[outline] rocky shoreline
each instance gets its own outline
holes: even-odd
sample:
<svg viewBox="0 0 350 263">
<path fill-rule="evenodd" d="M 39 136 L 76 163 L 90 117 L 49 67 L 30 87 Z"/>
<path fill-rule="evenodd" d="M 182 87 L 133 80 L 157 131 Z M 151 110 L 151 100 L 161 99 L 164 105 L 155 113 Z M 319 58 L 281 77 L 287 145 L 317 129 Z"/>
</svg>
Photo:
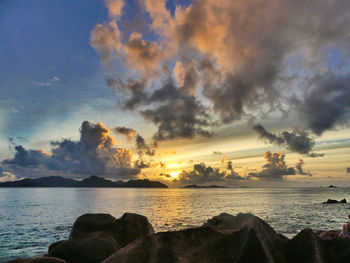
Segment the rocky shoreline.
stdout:
<svg viewBox="0 0 350 263">
<path fill-rule="evenodd" d="M 290 239 L 278 233 L 269 225 L 261 219 L 251 214 L 239 214 L 235 216 L 223 213 L 210 219 L 202 226 L 184 230 L 154 233 L 153 228 L 146 217 L 137 214 L 125 213 L 121 218 L 117 219 L 108 214 L 84 214 L 75 221 L 68 240 L 55 242 L 49 246 L 48 253 L 44 256 L 6 261 L 10 263 L 143 263 L 195 263 L 199 262 L 208 263 L 293 263 L 343 263 L 350 261 L 350 237 L 343 231 L 338 230 L 330 231 L 314 231 L 310 229 L 304 229 L 294 237 Z"/>
</svg>

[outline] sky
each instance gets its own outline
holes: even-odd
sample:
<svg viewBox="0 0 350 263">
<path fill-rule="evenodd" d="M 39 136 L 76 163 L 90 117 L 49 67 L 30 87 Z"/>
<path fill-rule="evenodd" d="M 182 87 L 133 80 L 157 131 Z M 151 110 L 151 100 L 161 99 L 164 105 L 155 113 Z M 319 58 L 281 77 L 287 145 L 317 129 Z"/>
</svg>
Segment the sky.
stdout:
<svg viewBox="0 0 350 263">
<path fill-rule="evenodd" d="M 41 0 L 0 1 L 0 181 L 7 181 L 56 175 L 79 179 L 93 174 L 114 180 L 143 178 L 162 181 L 172 187 L 191 184 L 264 187 L 287 186 L 325 186 L 331 184 L 350 187 L 350 16 L 350 2 L 346 0 L 307 1 L 303 0 L 202 0 L 198 1 L 176 0 L 87 0 L 83 1 Z"/>
</svg>

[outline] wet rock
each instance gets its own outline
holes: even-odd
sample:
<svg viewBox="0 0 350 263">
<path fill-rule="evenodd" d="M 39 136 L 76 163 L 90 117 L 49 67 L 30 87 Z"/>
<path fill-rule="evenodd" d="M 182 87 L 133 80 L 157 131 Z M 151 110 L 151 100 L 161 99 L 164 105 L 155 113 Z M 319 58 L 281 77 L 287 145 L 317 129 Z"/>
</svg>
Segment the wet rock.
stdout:
<svg viewBox="0 0 350 263">
<path fill-rule="evenodd" d="M 331 199 L 329 199 L 325 202 L 321 203 L 324 204 L 338 204 L 343 203 L 341 204 L 347 203 L 346 199 L 345 198 L 339 201 Z"/>
<path fill-rule="evenodd" d="M 87 263 L 99 263 L 112 254 L 117 251 L 120 247 L 118 243 L 111 237 L 102 232 L 94 232 L 84 238 L 57 242 L 50 246 L 48 256 L 60 258 L 65 260 L 69 263 L 78 263 L 82 262 Z"/>
<path fill-rule="evenodd" d="M 66 261 L 58 258 L 50 257 L 33 257 L 31 258 L 27 258 L 14 260 L 5 262 L 6 263 L 67 263 Z"/>
<path fill-rule="evenodd" d="M 154 233 L 153 226 L 149 223 L 147 218 L 141 215 L 130 213 L 125 213 L 120 219 L 116 219 L 112 216 L 108 214 L 85 214 L 79 217 L 75 222 L 71 231 L 69 239 L 80 239 L 85 237 L 93 232 L 100 231 L 114 238 L 115 241 L 122 247 L 128 244 L 134 240 L 140 237 L 152 234 Z"/>
</svg>

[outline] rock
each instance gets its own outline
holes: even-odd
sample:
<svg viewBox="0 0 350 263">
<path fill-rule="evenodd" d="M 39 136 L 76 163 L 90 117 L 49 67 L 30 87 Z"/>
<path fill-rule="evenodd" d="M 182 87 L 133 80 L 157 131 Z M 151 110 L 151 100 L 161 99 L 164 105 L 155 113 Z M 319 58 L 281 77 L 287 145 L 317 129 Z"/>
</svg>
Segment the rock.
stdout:
<svg viewBox="0 0 350 263">
<path fill-rule="evenodd" d="M 94 232 L 84 238 L 57 242 L 49 246 L 49 251 L 48 256 L 60 258 L 65 260 L 69 263 L 78 263 L 82 262 L 87 263 L 99 263 L 112 254 L 117 251 L 120 247 L 119 245 L 113 238 L 102 232 Z"/>
<path fill-rule="evenodd" d="M 265 252 L 254 232 L 245 228 L 239 231 L 228 234 L 224 234 L 209 227 L 201 227 L 201 228 L 172 232 L 165 232 L 145 237 L 136 241 L 121 249 L 102 262 L 104 263 L 142 263 L 146 262 L 169 263 L 179 262 L 184 263 L 196 262 L 211 263 L 238 262 L 263 263 L 268 262 L 268 257 Z"/>
<path fill-rule="evenodd" d="M 108 214 L 85 214 L 79 217 L 74 224 L 70 235 L 69 240 L 56 242 L 51 245 L 48 250 L 48 255 L 66 260 L 69 263 L 78 263 L 82 262 L 87 263 L 99 263 L 122 247 L 136 239 L 154 233 L 153 228 L 146 217 L 137 214 L 125 213 L 120 219 L 116 219 L 112 216 Z"/>
<path fill-rule="evenodd" d="M 103 263 L 135 263 L 148 262 L 171 263 L 180 262 L 184 263 L 197 262 L 217 263 L 232 262 L 242 263 L 245 262 L 258 263 L 277 262 L 282 263 L 287 262 L 285 256 L 281 253 L 282 247 L 282 240 L 278 234 L 267 224 L 261 219 L 250 214 L 241 214 L 234 216 L 227 214 L 222 214 L 211 219 L 202 227 L 172 232 L 165 232 L 145 237 L 136 241 L 121 249 L 105 260 Z"/>
<path fill-rule="evenodd" d="M 140 237 L 152 234 L 154 233 L 153 226 L 149 223 L 147 218 L 141 215 L 130 213 L 125 213 L 120 219 L 116 219 L 112 216 L 108 214 L 85 214 L 79 217 L 75 222 L 71 231 L 69 239 L 78 239 L 86 237 L 89 233 L 93 232 L 100 231 L 114 238 L 115 241 L 122 247 L 128 244 L 134 240 Z"/>
<path fill-rule="evenodd" d="M 14 263 L 132 263 L 198 263 L 331 263 L 342 263 L 349 262 L 350 254 L 350 236 L 342 234 L 338 231 L 319 231 L 315 233 L 310 229 L 305 229 L 291 239 L 279 234 L 269 225 L 261 219 L 251 214 L 239 214 L 235 216 L 228 214 L 221 214 L 210 219 L 201 227 L 177 231 L 162 232 L 155 234 L 146 217 L 135 214 L 126 213 L 119 220 L 107 214 L 87 214 L 78 218 L 74 224 L 69 240 L 53 243 L 49 248 L 48 257 L 23 259 L 9 262 Z M 342 231 L 348 233 L 348 227 Z"/>
<path fill-rule="evenodd" d="M 330 239 L 338 237 L 341 234 L 341 230 L 325 230 L 327 231 L 321 230 L 319 230 L 314 233 L 322 239 Z"/>
<path fill-rule="evenodd" d="M 58 241 L 53 243 L 49 246 L 48 251 L 49 253 L 55 248 L 59 245 L 66 241 L 67 240 L 61 240 L 63 241 Z"/>
<path fill-rule="evenodd" d="M 33 257 L 31 258 L 27 258 L 14 260 L 5 262 L 6 263 L 67 263 L 66 261 L 58 258 L 50 257 Z"/>
<path fill-rule="evenodd" d="M 321 239 L 310 229 L 304 229 L 292 239 L 284 244 L 284 251 L 289 263 L 312 263 L 327 262 L 323 260 L 324 256 L 324 249 L 321 243 Z"/>
<path fill-rule="evenodd" d="M 335 200 L 331 199 L 329 199 L 325 202 L 321 203 L 324 204 L 336 204 L 343 203 L 347 203 L 346 199 L 345 198 L 340 201 Z"/>
<path fill-rule="evenodd" d="M 194 262 L 213 263 L 325 263 L 346 263 L 350 257 L 350 239 L 338 237 L 327 239 L 322 239 L 310 229 L 303 230 L 291 240 L 278 234 L 267 223 L 251 214 L 239 214 L 235 216 L 227 214 L 222 214 L 211 219 L 201 227 L 179 231 L 169 232 L 163 232 L 141 238 L 122 248 L 106 259 L 101 263 L 141 263 L 145 262 L 170 263 L 190 263 Z"/>
<path fill-rule="evenodd" d="M 85 214 L 83 215 L 78 217 L 74 223 L 72 229 L 70 233 L 69 239 L 78 239 L 86 237 L 86 236 L 92 232 L 100 231 L 108 233 L 115 223 L 116 219 L 112 216 L 108 214 Z"/>
<path fill-rule="evenodd" d="M 328 186 L 328 188 L 338 188 L 338 187 L 331 184 L 331 185 Z"/>
</svg>

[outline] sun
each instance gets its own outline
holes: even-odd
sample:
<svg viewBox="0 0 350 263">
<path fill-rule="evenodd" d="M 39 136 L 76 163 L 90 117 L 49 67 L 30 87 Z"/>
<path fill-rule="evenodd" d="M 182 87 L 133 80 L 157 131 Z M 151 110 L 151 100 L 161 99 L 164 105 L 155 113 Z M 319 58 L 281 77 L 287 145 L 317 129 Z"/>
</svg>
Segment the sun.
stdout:
<svg viewBox="0 0 350 263">
<path fill-rule="evenodd" d="M 177 179 L 179 174 L 179 172 L 171 172 L 170 175 L 173 179 Z"/>
</svg>

